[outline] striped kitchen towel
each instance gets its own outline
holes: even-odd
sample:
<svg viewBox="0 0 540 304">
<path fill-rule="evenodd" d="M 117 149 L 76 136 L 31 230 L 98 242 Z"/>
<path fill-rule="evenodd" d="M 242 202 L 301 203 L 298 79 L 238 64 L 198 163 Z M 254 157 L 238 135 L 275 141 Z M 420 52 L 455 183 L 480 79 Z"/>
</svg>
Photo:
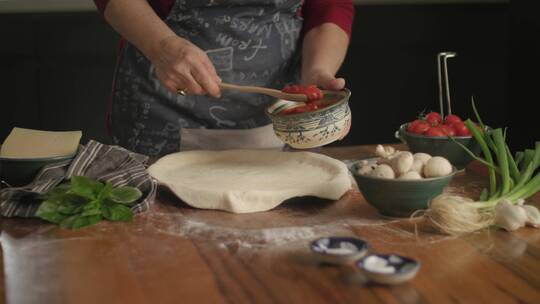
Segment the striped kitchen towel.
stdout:
<svg viewBox="0 0 540 304">
<path fill-rule="evenodd" d="M 84 176 L 104 182 L 108 181 L 114 186 L 128 186 L 137 187 L 143 194 L 142 198 L 131 208 L 135 212 L 140 212 L 148 210 L 155 197 L 157 184 L 146 171 L 146 163 L 149 157 L 132 152 L 118 146 L 105 145 L 96 141 L 90 140 L 85 146 L 81 148 L 74 159 L 45 166 L 37 175 L 31 183 L 22 187 L 7 187 L 0 190 L 0 215 L 6 217 L 36 217 L 36 212 L 41 202 L 35 198 L 39 195 L 46 193 L 51 189 L 74 176 Z"/>
</svg>

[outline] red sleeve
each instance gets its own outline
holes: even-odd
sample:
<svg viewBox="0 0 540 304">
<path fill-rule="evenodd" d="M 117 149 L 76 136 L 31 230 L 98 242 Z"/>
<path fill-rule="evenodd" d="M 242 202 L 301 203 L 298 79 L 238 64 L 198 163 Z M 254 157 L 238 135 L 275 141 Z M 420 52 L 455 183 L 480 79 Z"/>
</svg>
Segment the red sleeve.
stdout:
<svg viewBox="0 0 540 304">
<path fill-rule="evenodd" d="M 328 22 L 336 24 L 346 32 L 350 38 L 351 34 L 355 10 L 352 0 L 305 0 L 302 7 L 302 15 L 304 19 L 303 33 L 306 33 L 313 28 Z"/>
<path fill-rule="evenodd" d="M 173 5 L 175 0 L 148 0 L 149 3 L 154 10 L 158 15 L 159 16 L 164 19 L 169 13 Z M 94 0 L 96 6 L 98 10 L 101 14 L 104 14 L 105 9 L 107 5 L 110 0 Z"/>
</svg>

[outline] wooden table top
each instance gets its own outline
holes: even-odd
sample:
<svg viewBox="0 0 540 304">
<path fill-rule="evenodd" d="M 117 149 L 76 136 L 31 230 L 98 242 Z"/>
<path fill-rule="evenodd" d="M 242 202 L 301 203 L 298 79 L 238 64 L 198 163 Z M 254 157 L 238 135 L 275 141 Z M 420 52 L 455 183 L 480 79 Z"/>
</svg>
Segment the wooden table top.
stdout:
<svg viewBox="0 0 540 304">
<path fill-rule="evenodd" d="M 512 233 L 492 229 L 460 238 L 442 235 L 420 224 L 417 235 L 410 219 L 384 218 L 365 202 L 361 194 L 353 189 L 337 202 L 312 199 L 293 200 L 271 211 L 251 214 L 234 214 L 218 211 L 197 210 L 185 205 L 167 191 L 161 191 L 151 211 L 138 215 L 129 223 L 103 223 L 77 231 L 64 230 L 39 220 L 29 219 L 1 219 L 0 302 L 15 303 L 350 303 L 356 302 L 375 303 L 438 303 L 455 302 L 474 303 L 515 302 L 540 303 L 540 229 L 524 228 Z M 391 287 L 362 283 L 356 280 L 358 273 L 353 266 L 334 266 L 322 264 L 309 253 L 308 243 L 315 238 L 332 235 L 355 236 L 368 241 L 372 252 L 395 253 L 412 257 L 422 262 L 421 270 L 412 281 Z M 447 190 L 475 194 L 486 179 L 470 166 L 466 173 L 458 174 Z M 340 159 L 355 159 L 371 155 L 374 147 L 325 148 L 322 152 Z M 531 200 L 538 204 L 540 199 L 538 195 Z"/>
</svg>

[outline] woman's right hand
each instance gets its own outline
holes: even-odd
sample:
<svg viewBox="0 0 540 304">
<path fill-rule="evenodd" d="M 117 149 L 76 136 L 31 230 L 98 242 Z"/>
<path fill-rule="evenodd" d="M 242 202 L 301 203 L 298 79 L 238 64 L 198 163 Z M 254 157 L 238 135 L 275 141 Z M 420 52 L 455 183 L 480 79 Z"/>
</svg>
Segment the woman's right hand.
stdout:
<svg viewBox="0 0 540 304">
<path fill-rule="evenodd" d="M 185 91 L 189 94 L 201 95 L 208 94 L 216 98 L 220 97 L 221 92 L 218 85 L 222 81 L 217 74 L 213 64 L 210 60 L 205 52 L 187 40 L 175 35 L 167 37 L 159 42 L 150 61 L 154 64 L 156 76 L 167 89 L 175 93 L 179 90 Z"/>
</svg>

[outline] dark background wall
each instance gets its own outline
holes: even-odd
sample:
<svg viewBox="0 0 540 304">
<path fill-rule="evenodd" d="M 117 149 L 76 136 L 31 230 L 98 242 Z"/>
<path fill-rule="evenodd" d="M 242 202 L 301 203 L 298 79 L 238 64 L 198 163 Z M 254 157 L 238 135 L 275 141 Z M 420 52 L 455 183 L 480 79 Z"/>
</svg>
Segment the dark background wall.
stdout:
<svg viewBox="0 0 540 304">
<path fill-rule="evenodd" d="M 471 116 L 470 97 L 474 95 L 485 122 L 495 126 L 511 126 L 513 122 L 508 110 L 509 62 L 512 52 L 509 52 L 510 4 L 485 4 L 481 5 L 420 5 L 358 6 L 349 53 L 339 74 L 345 77 L 352 92 L 353 127 L 349 136 L 335 145 L 394 142 L 394 132 L 400 124 L 413 119 L 423 110 L 438 110 L 436 54 L 441 51 L 455 51 L 459 55 L 449 62 L 450 81 L 452 90 L 453 112 L 465 117 Z M 90 138 L 109 143 L 104 124 L 104 115 L 110 90 L 118 42 L 118 36 L 97 13 L 0 14 L 0 83 L 2 106 L 0 112 L 0 142 L 14 126 L 52 130 L 82 129 L 85 141 Z"/>
<path fill-rule="evenodd" d="M 104 118 L 115 62 L 118 37 L 97 13 L 53 14 L 22 14 L 0 15 L 0 35 L 2 42 L 0 49 L 0 82 L 2 105 L 0 112 L 0 140 L 6 137 L 13 126 L 50 130 L 83 130 L 85 140 L 91 138 L 108 142 L 104 125 Z"/>
<path fill-rule="evenodd" d="M 485 121 L 492 125 L 503 125 L 507 124 L 504 107 L 506 94 L 507 68 L 507 52 L 508 6 L 504 4 L 491 5 L 480 5 L 378 6 L 358 7 L 349 54 L 341 72 L 347 79 L 352 91 L 353 128 L 351 134 L 344 142 L 352 144 L 362 142 L 374 143 L 395 141 L 394 132 L 404 122 L 413 120 L 423 110 L 439 110 L 436 54 L 442 51 L 456 51 L 457 57 L 449 60 L 449 74 L 453 112 L 463 117 L 472 116 L 470 99 L 473 94 Z"/>
</svg>

